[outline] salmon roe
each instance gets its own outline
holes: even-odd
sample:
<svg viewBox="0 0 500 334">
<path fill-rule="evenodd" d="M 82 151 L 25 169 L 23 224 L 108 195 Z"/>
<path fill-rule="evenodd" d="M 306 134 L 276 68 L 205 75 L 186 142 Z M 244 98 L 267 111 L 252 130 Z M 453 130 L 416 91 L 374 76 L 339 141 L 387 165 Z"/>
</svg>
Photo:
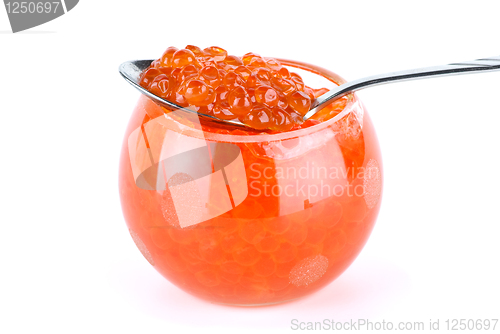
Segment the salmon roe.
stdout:
<svg viewBox="0 0 500 334">
<path fill-rule="evenodd" d="M 224 50 L 215 47 L 204 50 L 194 46 L 186 46 L 188 61 L 180 61 L 176 48 L 170 48 L 142 74 L 142 83 L 155 93 L 185 106 L 192 105 L 221 119 L 238 118 L 256 130 L 211 122 L 198 123 L 202 131 L 194 131 L 179 120 L 182 116 L 162 117 L 164 109 L 145 96 L 141 96 L 133 114 L 124 139 L 120 167 L 120 194 L 124 216 L 131 235 L 138 248 L 155 269 L 176 286 L 193 295 L 216 303 L 245 306 L 267 305 L 296 299 L 317 291 L 338 277 L 356 258 L 371 232 L 379 209 L 382 184 L 381 156 L 372 123 L 356 95 L 336 100 L 299 126 L 302 115 L 292 107 L 307 109 L 307 97 L 323 95 L 327 89 L 313 90 L 303 85 L 303 81 L 276 60 L 265 59 L 251 52 L 241 57 L 228 56 Z M 334 117 L 346 109 L 347 113 L 325 127 L 305 128 Z M 334 77 L 321 68 L 317 74 L 333 82 Z M 293 131 L 298 126 L 302 131 L 275 134 L 274 131 Z M 170 65 L 176 61 L 187 65 L 175 68 Z M 300 64 L 289 61 L 291 67 Z"/>
<path fill-rule="evenodd" d="M 156 95 L 184 107 L 192 106 L 196 110 L 224 120 L 237 119 L 248 126 L 258 130 L 288 131 L 300 127 L 306 114 L 315 98 L 327 91 L 326 88 L 315 90 L 305 85 L 300 75 L 291 72 L 277 60 L 272 58 L 264 58 L 254 53 L 248 53 L 240 57 L 229 55 L 226 50 L 214 46 L 203 49 L 189 44 L 184 50 L 170 47 L 144 71 L 140 79 L 140 85 Z"/>
</svg>

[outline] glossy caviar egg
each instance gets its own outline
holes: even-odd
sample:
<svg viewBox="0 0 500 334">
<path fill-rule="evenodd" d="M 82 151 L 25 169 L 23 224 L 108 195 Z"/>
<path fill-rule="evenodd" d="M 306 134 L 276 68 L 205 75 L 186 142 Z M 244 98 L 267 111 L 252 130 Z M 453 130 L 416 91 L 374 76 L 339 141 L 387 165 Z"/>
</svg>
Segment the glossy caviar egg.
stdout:
<svg viewBox="0 0 500 334">
<path fill-rule="evenodd" d="M 252 103 L 250 97 L 245 89 L 241 86 L 238 86 L 232 90 L 228 95 L 227 99 L 233 113 L 239 116 L 243 116 L 250 111 L 252 107 Z"/>
<path fill-rule="evenodd" d="M 243 119 L 243 122 L 256 129 L 264 129 L 268 128 L 271 124 L 271 109 L 264 105 L 259 104 L 254 106 L 250 112 L 246 113 Z"/>
<path fill-rule="evenodd" d="M 219 86 L 218 86 L 215 92 L 216 94 L 216 100 L 219 101 L 225 101 L 229 92 L 229 91 L 226 86 L 222 85 L 221 85 Z"/>
<path fill-rule="evenodd" d="M 238 74 L 234 72 L 228 72 L 224 77 L 222 81 L 222 82 L 227 88 L 231 90 L 237 87 L 242 85 L 244 83 L 244 79 Z"/>
<path fill-rule="evenodd" d="M 199 80 L 191 80 L 186 87 L 186 89 L 184 95 L 185 96 L 188 103 L 193 105 L 197 105 L 199 102 L 203 101 L 207 98 L 209 93 L 209 89 L 208 85 L 203 82 Z"/>
<path fill-rule="evenodd" d="M 256 88 L 260 83 L 260 81 L 259 81 L 256 73 L 252 72 L 252 73 L 248 78 L 246 82 L 246 86 L 249 88 Z"/>
<path fill-rule="evenodd" d="M 231 55 L 229 56 L 228 56 L 224 59 L 224 63 L 229 64 L 227 65 L 237 66 L 235 67 L 243 65 L 243 61 L 238 57 Z"/>
<path fill-rule="evenodd" d="M 200 70 L 200 75 L 209 82 L 212 87 L 217 87 L 220 83 L 220 79 L 219 70 L 214 66 L 209 65 L 204 67 Z"/>
<path fill-rule="evenodd" d="M 301 91 L 295 91 L 289 95 L 288 102 L 290 106 L 291 107 L 296 111 L 302 115 L 304 115 L 309 109 L 311 104 L 311 100 L 309 96 L 305 93 Z"/>
<path fill-rule="evenodd" d="M 291 79 L 295 84 L 298 90 L 304 91 L 304 83 L 301 77 L 297 74 L 292 72 L 291 74 L 290 72 L 290 77 Z"/>
<path fill-rule="evenodd" d="M 259 68 L 253 73 L 255 73 L 257 80 L 261 83 L 266 85 L 270 85 L 272 77 L 271 72 L 269 69 L 265 68 Z"/>
<path fill-rule="evenodd" d="M 192 45 L 188 45 L 184 48 L 191 51 L 196 57 L 200 57 L 204 56 L 204 53 L 202 49 L 196 46 Z"/>
<path fill-rule="evenodd" d="M 174 54 L 178 49 L 174 47 L 169 47 L 164 53 L 160 59 L 160 65 L 163 66 L 169 66 L 171 65 L 171 61 Z"/>
<path fill-rule="evenodd" d="M 189 105 L 184 95 L 180 94 L 177 92 L 172 92 L 172 93 L 170 96 L 169 100 L 183 107 L 187 107 Z"/>
<path fill-rule="evenodd" d="M 244 63 L 246 65 L 250 64 L 251 60 L 256 57 L 261 58 L 260 55 L 251 52 L 246 54 L 242 57 L 243 64 Z"/>
<path fill-rule="evenodd" d="M 273 71 L 277 71 L 279 72 L 282 66 L 281 65 L 277 60 L 273 58 L 270 58 L 265 61 L 266 65 L 269 69 Z"/>
<path fill-rule="evenodd" d="M 247 80 L 250 76 L 252 74 L 251 70 L 244 66 L 239 66 L 234 69 L 234 72 L 238 74 L 245 80 Z"/>
<path fill-rule="evenodd" d="M 188 65 L 197 63 L 194 53 L 191 51 L 186 49 L 182 49 L 177 51 L 173 54 L 171 61 L 171 66 L 175 68 L 181 68 Z"/>
<path fill-rule="evenodd" d="M 151 83 L 156 77 L 157 76 L 161 74 L 161 73 L 158 69 L 154 68 L 149 68 L 142 74 L 140 82 L 140 85 L 144 87 L 148 88 Z"/>
<path fill-rule="evenodd" d="M 279 101 L 279 97 L 277 91 L 271 87 L 269 86 L 259 86 L 255 89 L 254 93 L 256 101 L 256 102 L 264 104 L 268 106 L 268 107 L 272 107 L 277 106 Z"/>
<path fill-rule="evenodd" d="M 204 49 L 205 54 L 206 54 L 213 58 L 213 60 L 218 61 L 222 61 L 226 58 L 227 54 L 227 51 L 219 47 L 218 47 L 212 46 L 214 47 L 209 47 Z"/>
<path fill-rule="evenodd" d="M 293 126 L 297 124 L 290 113 L 288 112 L 284 109 L 279 107 L 276 107 L 272 109 L 273 118 L 271 119 L 271 123 L 270 128 L 273 129 L 281 129 L 286 131 L 291 129 Z"/>
<path fill-rule="evenodd" d="M 185 82 L 189 80 L 198 76 L 199 74 L 198 68 L 192 64 L 182 67 L 181 71 L 180 72 L 177 76 L 177 81 L 180 82 Z"/>
<path fill-rule="evenodd" d="M 287 68 L 286 67 L 282 67 L 278 72 L 278 73 L 282 78 L 286 78 L 285 79 L 290 77 L 290 74 Z"/>
<path fill-rule="evenodd" d="M 265 60 L 260 57 L 253 57 L 248 65 L 249 68 L 265 68 L 266 64 Z"/>
<path fill-rule="evenodd" d="M 279 90 L 284 94 L 287 95 L 296 90 L 296 86 L 293 81 L 286 79 L 284 79 L 279 77 L 275 77 L 271 79 L 271 83 L 273 87 L 275 87 Z"/>
<path fill-rule="evenodd" d="M 171 83 L 171 79 L 166 75 L 165 74 L 161 74 L 161 75 L 156 76 L 154 80 L 150 83 L 149 89 L 152 93 L 161 97 L 166 98 L 168 97 L 170 92 L 173 88 Z"/>
<path fill-rule="evenodd" d="M 232 112 L 228 102 L 226 101 L 217 101 L 215 104 L 211 114 L 216 117 L 221 119 L 228 120 L 229 120 L 237 118 L 237 116 Z"/>
</svg>

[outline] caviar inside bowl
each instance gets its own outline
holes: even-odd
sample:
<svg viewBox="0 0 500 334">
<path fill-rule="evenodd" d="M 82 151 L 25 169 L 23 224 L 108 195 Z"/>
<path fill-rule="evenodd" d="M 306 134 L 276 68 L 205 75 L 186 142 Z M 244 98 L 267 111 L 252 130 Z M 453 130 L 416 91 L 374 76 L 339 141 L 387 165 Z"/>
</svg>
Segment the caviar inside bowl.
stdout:
<svg viewBox="0 0 500 334">
<path fill-rule="evenodd" d="M 250 306 L 272 304 L 296 299 L 310 294 L 329 284 L 352 263 L 368 239 L 379 211 L 382 188 L 382 171 L 380 151 L 372 123 L 364 107 L 355 94 L 350 94 L 337 116 L 312 126 L 281 133 L 247 133 L 240 129 L 186 121 L 174 113 L 168 113 L 145 97 L 141 96 L 129 122 L 122 147 L 119 182 L 123 213 L 132 238 L 146 259 L 168 280 L 188 293 L 216 303 Z M 287 65 L 299 67 L 340 84 L 344 81 L 335 74 L 315 66 L 287 61 Z"/>
</svg>

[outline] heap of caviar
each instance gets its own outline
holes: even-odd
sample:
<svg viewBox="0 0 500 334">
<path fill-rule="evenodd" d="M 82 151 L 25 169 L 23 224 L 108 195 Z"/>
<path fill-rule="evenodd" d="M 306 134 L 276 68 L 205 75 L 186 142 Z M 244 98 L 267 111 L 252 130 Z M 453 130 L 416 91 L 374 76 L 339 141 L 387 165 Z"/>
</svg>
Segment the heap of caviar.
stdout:
<svg viewBox="0 0 500 334">
<path fill-rule="evenodd" d="M 287 131 L 300 126 L 304 116 L 310 108 L 312 100 L 318 95 L 324 93 L 325 89 L 314 90 L 306 86 L 298 74 L 291 72 L 274 58 L 264 58 L 254 53 L 248 53 L 241 57 L 228 55 L 226 50 L 219 47 L 210 47 L 203 49 L 189 44 L 185 49 L 169 47 L 160 58 L 154 61 L 148 69 L 143 72 L 140 81 L 140 85 L 156 95 L 184 107 L 190 106 L 197 111 L 226 120 L 238 119 L 243 123 L 257 130 L 269 129 L 279 131 Z"/>
</svg>

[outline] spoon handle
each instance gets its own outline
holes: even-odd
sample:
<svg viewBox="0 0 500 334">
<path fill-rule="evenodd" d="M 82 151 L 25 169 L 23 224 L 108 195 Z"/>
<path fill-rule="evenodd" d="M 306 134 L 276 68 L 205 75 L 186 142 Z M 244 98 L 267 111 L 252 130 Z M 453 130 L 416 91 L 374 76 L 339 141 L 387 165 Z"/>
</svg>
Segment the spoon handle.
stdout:
<svg viewBox="0 0 500 334">
<path fill-rule="evenodd" d="M 500 56 L 492 57 L 438 66 L 421 68 L 394 72 L 372 76 L 348 82 L 337 87 L 317 98 L 309 112 L 304 116 L 304 120 L 308 119 L 337 98 L 339 98 L 351 92 L 378 85 L 394 82 L 418 79 L 429 77 L 465 74 L 478 71 L 489 71 L 500 70 Z"/>
</svg>

